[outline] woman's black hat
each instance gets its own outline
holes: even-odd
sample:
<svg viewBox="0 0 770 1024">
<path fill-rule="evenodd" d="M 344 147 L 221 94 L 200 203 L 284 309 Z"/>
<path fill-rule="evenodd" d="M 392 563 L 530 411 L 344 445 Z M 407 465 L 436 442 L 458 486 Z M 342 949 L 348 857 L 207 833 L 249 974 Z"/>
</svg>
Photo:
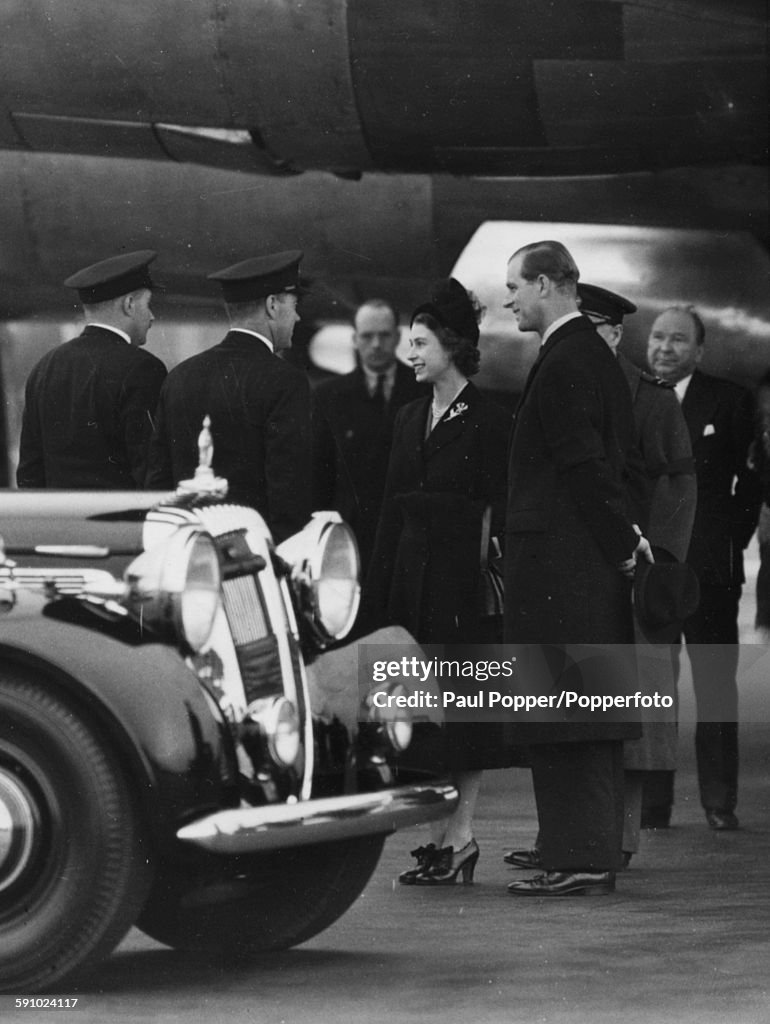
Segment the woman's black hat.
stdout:
<svg viewBox="0 0 770 1024">
<path fill-rule="evenodd" d="M 429 313 L 443 326 L 477 345 L 480 334 L 476 311 L 467 291 L 456 279 L 450 277 L 439 281 L 433 287 L 430 300 L 417 307 L 410 318 L 412 325 L 418 314 Z"/>
</svg>

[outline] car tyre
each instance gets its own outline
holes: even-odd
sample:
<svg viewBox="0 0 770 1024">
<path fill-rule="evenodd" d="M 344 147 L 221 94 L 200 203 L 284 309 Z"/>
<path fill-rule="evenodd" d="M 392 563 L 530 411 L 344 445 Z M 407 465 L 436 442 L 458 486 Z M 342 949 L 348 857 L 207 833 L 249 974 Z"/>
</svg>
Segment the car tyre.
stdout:
<svg viewBox="0 0 770 1024">
<path fill-rule="evenodd" d="M 137 917 L 152 881 L 144 830 L 125 776 L 108 743 L 75 702 L 41 680 L 12 667 L 0 669 L 0 992 L 41 992 L 72 978 L 106 954 L 119 942 Z"/>
<path fill-rule="evenodd" d="M 286 949 L 307 940 L 332 924 L 348 909 L 364 889 L 379 860 L 385 836 L 368 836 L 342 841 L 288 849 L 258 856 L 231 858 L 227 877 L 179 870 L 160 872 L 137 925 L 149 935 L 174 948 L 241 960 L 267 952 Z"/>
</svg>

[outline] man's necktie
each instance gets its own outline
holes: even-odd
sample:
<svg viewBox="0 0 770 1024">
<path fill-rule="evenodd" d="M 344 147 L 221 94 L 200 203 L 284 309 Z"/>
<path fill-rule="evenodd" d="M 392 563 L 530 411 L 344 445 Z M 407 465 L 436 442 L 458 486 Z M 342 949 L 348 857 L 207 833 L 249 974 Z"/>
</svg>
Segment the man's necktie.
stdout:
<svg viewBox="0 0 770 1024">
<path fill-rule="evenodd" d="M 385 395 L 385 382 L 386 378 L 384 374 L 380 374 L 377 378 L 376 386 L 371 398 L 372 403 L 377 410 L 384 412 L 386 400 Z"/>
</svg>

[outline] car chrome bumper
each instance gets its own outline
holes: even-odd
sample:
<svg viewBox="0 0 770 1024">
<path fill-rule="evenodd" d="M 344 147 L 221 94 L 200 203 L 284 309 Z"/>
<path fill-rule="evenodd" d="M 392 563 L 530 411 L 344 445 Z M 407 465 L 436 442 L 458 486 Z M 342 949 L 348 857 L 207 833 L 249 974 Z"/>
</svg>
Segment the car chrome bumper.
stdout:
<svg viewBox="0 0 770 1024">
<path fill-rule="evenodd" d="M 275 849 L 314 844 L 376 834 L 385 834 L 448 815 L 455 807 L 458 796 L 455 787 L 445 784 L 431 785 L 413 785 L 377 792 L 327 798 L 275 805 L 222 810 L 184 826 L 176 832 L 179 839 L 219 854 L 258 853 Z"/>
</svg>

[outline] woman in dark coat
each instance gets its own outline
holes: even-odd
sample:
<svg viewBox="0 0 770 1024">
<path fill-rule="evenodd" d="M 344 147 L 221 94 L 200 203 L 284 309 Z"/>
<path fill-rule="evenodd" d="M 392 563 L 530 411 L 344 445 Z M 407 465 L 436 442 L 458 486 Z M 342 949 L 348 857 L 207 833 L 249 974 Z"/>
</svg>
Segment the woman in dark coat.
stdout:
<svg viewBox="0 0 770 1024">
<path fill-rule="evenodd" d="M 436 286 L 432 299 L 413 313 L 408 361 L 414 369 L 417 381 L 432 384 L 432 397 L 406 404 L 397 415 L 383 506 L 367 587 L 367 599 L 377 625 L 396 623 L 408 629 L 420 643 L 450 645 L 501 641 L 480 618 L 480 553 L 483 512 L 491 506 L 493 537 L 504 520 L 509 417 L 505 411 L 483 397 L 468 379 L 478 371 L 479 307 L 461 285 L 451 277 Z M 414 852 L 419 865 L 399 876 L 404 884 L 447 884 L 455 882 L 460 872 L 471 882 L 479 849 L 472 835 L 473 815 L 483 768 L 506 766 L 501 728 L 488 724 L 448 723 L 449 761 L 461 799 L 452 817 L 433 826 L 433 843 Z"/>
</svg>

